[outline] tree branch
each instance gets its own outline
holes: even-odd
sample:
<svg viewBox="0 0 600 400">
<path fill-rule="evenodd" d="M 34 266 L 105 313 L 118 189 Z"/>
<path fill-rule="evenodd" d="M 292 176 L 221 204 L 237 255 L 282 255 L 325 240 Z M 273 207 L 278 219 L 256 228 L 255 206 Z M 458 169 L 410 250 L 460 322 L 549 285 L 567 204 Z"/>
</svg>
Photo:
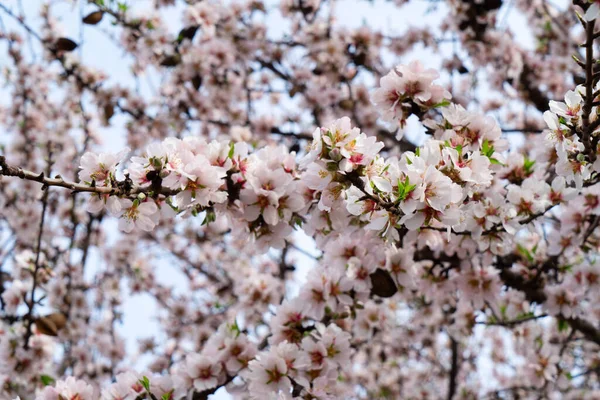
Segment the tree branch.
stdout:
<svg viewBox="0 0 600 400">
<path fill-rule="evenodd" d="M 459 344 L 454 338 L 450 336 L 451 357 L 451 366 L 449 380 L 448 396 L 447 397 L 448 400 L 452 400 L 456 393 L 457 385 L 457 376 L 459 372 Z"/>
<path fill-rule="evenodd" d="M 47 177 L 43 172 L 39 174 L 23 169 L 19 167 L 9 166 L 6 162 L 5 156 L 0 156 L 0 176 L 8 176 L 17 177 L 24 180 L 28 180 L 40 183 L 47 187 L 53 186 L 66 188 L 74 192 L 86 192 L 95 193 L 103 195 L 114 195 L 123 196 L 136 195 L 140 193 L 149 193 L 153 188 L 129 188 L 124 185 L 115 187 L 104 187 L 90 186 L 85 184 L 67 181 L 58 175 L 54 178 Z M 161 188 L 160 194 L 166 196 L 170 196 L 178 193 L 179 191 L 165 188 Z"/>
</svg>

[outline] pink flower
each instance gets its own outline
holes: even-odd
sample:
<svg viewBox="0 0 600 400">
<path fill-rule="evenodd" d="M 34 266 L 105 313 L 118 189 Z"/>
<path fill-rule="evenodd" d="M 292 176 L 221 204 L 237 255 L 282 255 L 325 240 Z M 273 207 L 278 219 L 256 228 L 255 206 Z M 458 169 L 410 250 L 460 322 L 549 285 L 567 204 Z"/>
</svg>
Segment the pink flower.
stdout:
<svg viewBox="0 0 600 400">
<path fill-rule="evenodd" d="M 127 148 L 116 154 L 104 153 L 97 154 L 90 152 L 86 152 L 81 158 L 80 163 L 79 180 L 88 184 L 94 182 L 96 186 L 107 187 L 111 187 L 111 180 L 115 179 L 116 166 L 121 162 L 130 149 Z"/>
<path fill-rule="evenodd" d="M 49 400 L 66 399 L 89 400 L 96 400 L 94 393 L 94 388 L 83 380 L 78 380 L 73 377 L 69 377 L 64 380 L 60 380 L 56 382 L 55 386 L 52 387 L 48 386 L 44 389 L 40 395 L 36 397 L 36 400 Z"/>
<path fill-rule="evenodd" d="M 127 199 L 121 199 L 121 218 L 119 222 L 119 228 L 124 231 L 129 233 L 136 227 L 145 231 L 152 231 L 158 222 L 158 208 L 153 201 L 149 201 L 141 203 L 138 200 L 134 201 Z"/>
<path fill-rule="evenodd" d="M 199 392 L 216 387 L 222 372 L 222 366 L 218 360 L 203 356 L 199 354 L 193 354 L 186 357 L 185 364 L 180 367 L 178 375 L 184 375 L 185 380 L 189 379 L 194 389 Z M 179 377 L 180 381 L 183 378 Z"/>
<path fill-rule="evenodd" d="M 246 376 L 249 383 L 250 394 L 254 396 L 259 396 L 271 393 L 276 393 L 280 391 L 286 393 L 291 390 L 292 384 L 288 376 L 288 366 L 285 359 L 276 353 L 271 352 L 260 354 L 257 358 L 249 363 L 249 372 Z"/>
</svg>

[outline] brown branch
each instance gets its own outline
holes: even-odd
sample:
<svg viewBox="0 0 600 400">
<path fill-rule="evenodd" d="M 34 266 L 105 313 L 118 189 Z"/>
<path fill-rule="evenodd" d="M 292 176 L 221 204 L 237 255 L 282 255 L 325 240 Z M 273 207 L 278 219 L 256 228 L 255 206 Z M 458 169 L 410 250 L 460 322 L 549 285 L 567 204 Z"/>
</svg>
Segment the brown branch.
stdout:
<svg viewBox="0 0 600 400">
<path fill-rule="evenodd" d="M 42 240 L 44 229 L 45 218 L 48 204 L 49 189 L 46 185 L 42 198 L 42 208 L 36 247 L 36 254 L 34 264 L 34 269 L 32 279 L 33 280 L 30 299 L 28 304 L 28 311 L 24 318 L 27 321 L 27 325 L 24 337 L 24 348 L 26 351 L 29 347 L 29 340 L 32 334 L 33 312 L 35 305 L 35 294 L 38 283 L 38 273 L 40 269 L 40 261 Z M 46 173 L 50 174 L 52 167 L 52 146 L 51 141 L 47 143 L 48 156 Z M 4 171 L 4 167 L 1 165 Z"/>
<path fill-rule="evenodd" d="M 452 400 L 456 394 L 457 384 L 457 376 L 459 372 L 459 344 L 454 338 L 450 336 L 451 358 L 451 366 L 449 380 L 448 396 L 447 397 L 448 400 Z"/>
<path fill-rule="evenodd" d="M 9 166 L 6 162 L 5 156 L 0 156 L 0 176 L 9 176 L 40 183 L 45 187 L 53 186 L 66 188 L 74 192 L 86 192 L 95 193 L 103 195 L 112 195 L 123 196 L 136 195 L 142 193 L 148 193 L 152 191 L 152 188 L 131 187 L 127 187 L 124 182 L 119 182 L 123 184 L 116 187 L 102 187 L 92 186 L 85 184 L 67 181 L 58 175 L 54 178 L 47 177 L 45 172 L 39 174 L 26 170 L 19 167 Z M 179 191 L 166 188 L 161 188 L 160 195 L 169 196 L 179 193 Z"/>
<path fill-rule="evenodd" d="M 476 324 L 488 326 L 499 326 L 511 328 L 517 325 L 528 322 L 548 317 L 548 314 L 542 314 L 540 315 L 536 315 L 519 319 L 511 320 L 507 321 L 487 322 L 476 322 Z"/>
</svg>

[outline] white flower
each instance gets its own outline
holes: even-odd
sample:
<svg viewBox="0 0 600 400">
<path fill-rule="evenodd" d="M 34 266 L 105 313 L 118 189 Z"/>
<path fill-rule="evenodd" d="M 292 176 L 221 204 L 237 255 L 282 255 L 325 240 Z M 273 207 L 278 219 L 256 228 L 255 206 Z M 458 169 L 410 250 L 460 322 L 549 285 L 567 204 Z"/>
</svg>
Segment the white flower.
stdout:
<svg viewBox="0 0 600 400">
<path fill-rule="evenodd" d="M 565 117 L 569 119 L 580 116 L 578 115 L 582 110 L 581 104 L 583 100 L 582 96 L 576 91 L 569 90 L 565 96 L 565 103 L 561 102 L 549 101 L 550 111 L 558 115 Z"/>
<path fill-rule="evenodd" d="M 66 399 L 89 400 L 96 400 L 93 387 L 82 380 L 78 380 L 73 377 L 69 377 L 64 380 L 57 381 L 54 387 L 47 386 L 36 398 L 36 400 L 49 400 Z"/>
<path fill-rule="evenodd" d="M 216 387 L 218 385 L 219 379 L 222 373 L 222 369 L 221 362 L 214 357 L 209 357 L 198 354 L 191 354 L 186 357 L 185 361 L 175 366 L 174 371 L 174 376 L 175 386 L 181 388 L 192 389 L 199 392 Z"/>
<path fill-rule="evenodd" d="M 307 168 L 302 177 L 303 182 L 306 184 L 309 189 L 320 191 L 324 191 L 332 180 L 333 176 L 331 172 L 328 171 L 322 163 L 318 162 L 314 162 L 309 164 Z"/>
<path fill-rule="evenodd" d="M 577 196 L 578 191 L 576 189 L 567 187 L 565 178 L 561 176 L 558 176 L 554 178 L 549 196 L 550 200 L 553 204 L 566 202 L 573 199 Z"/>
<path fill-rule="evenodd" d="M 587 10 L 584 16 L 585 20 L 587 21 L 591 21 L 597 19 L 600 14 L 600 2 L 597 0 L 590 0 L 590 3 L 592 3 Z"/>
<path fill-rule="evenodd" d="M 399 65 L 392 71 L 380 79 L 380 87 L 373 93 L 372 100 L 375 104 L 377 109 L 382 113 L 382 118 L 387 121 L 398 120 L 402 128 L 410 112 L 409 99 L 422 106 L 433 106 L 451 97 L 450 93 L 441 86 L 433 84 L 433 81 L 438 78 L 439 74 L 434 69 L 424 69 L 423 65 L 418 61 L 413 61 L 407 65 Z M 405 105 L 407 110 L 402 109 Z"/>
<path fill-rule="evenodd" d="M 128 233 L 132 231 L 135 226 L 145 231 L 152 231 L 158 222 L 158 208 L 153 201 L 149 201 L 140 203 L 136 200 L 135 202 L 128 199 L 120 199 L 121 209 L 121 219 L 119 222 L 119 228 Z"/>
<path fill-rule="evenodd" d="M 424 191 L 422 197 L 422 201 L 426 202 L 430 207 L 438 211 L 444 211 L 449 204 L 459 202 L 462 196 L 462 191 L 459 185 L 454 183 L 445 175 L 432 166 L 428 166 L 423 177 L 423 181 Z"/>
<path fill-rule="evenodd" d="M 116 167 L 130 150 L 131 149 L 127 148 L 116 154 L 108 153 L 98 153 L 86 152 L 81 158 L 80 163 L 79 180 L 86 183 L 90 184 L 94 182 L 96 186 L 104 187 L 111 186 L 111 179 L 114 179 L 114 175 Z"/>
<path fill-rule="evenodd" d="M 249 128 L 247 127 L 238 126 L 236 125 L 237 126 L 232 126 L 230 130 L 230 135 L 232 139 L 236 142 L 248 142 L 252 139 L 252 134 Z"/>
<path fill-rule="evenodd" d="M 27 288 L 23 282 L 19 280 L 13 280 L 11 285 L 2 293 L 2 298 L 5 308 L 6 313 L 13 316 L 16 312 L 19 306 L 23 303 L 24 297 L 27 292 Z"/>
<path fill-rule="evenodd" d="M 286 393 L 290 391 L 292 387 L 291 381 L 288 377 L 288 367 L 284 358 L 278 354 L 270 352 L 271 353 L 261 354 L 254 360 L 249 363 L 249 372 L 246 377 L 249 382 L 250 395 L 257 397 L 271 393 L 276 393 L 280 391 Z"/>
<path fill-rule="evenodd" d="M 87 211 L 93 214 L 98 214 L 103 210 L 105 206 L 109 213 L 114 216 L 119 216 L 121 211 L 121 204 L 120 199 L 116 196 L 110 196 L 107 194 L 99 194 L 93 193 L 88 201 L 86 208 Z"/>
<path fill-rule="evenodd" d="M 221 373 L 221 364 L 216 360 L 195 354 L 186 358 L 186 364 L 188 373 L 192 379 L 194 388 L 198 391 L 202 391 L 208 389 L 216 387 L 218 382 L 218 378 Z"/>
<path fill-rule="evenodd" d="M 102 391 L 102 400 L 132 400 L 139 396 L 144 389 L 139 380 L 139 376 L 133 372 L 125 372 L 116 376 L 116 381 L 107 388 Z"/>
</svg>

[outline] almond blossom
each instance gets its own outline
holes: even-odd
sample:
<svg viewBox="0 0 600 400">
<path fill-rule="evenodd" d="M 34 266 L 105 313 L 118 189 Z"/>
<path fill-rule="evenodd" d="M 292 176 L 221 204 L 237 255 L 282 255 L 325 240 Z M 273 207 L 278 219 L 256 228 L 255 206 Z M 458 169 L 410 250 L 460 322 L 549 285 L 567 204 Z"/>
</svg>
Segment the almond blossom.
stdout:
<svg viewBox="0 0 600 400">
<path fill-rule="evenodd" d="M 398 0 L 384 6 L 392 26 L 381 22 L 382 3 L 340 2 L 285 0 L 277 7 L 258 1 L 235 2 L 154 0 L 145 4 L 97 0 L 69 10 L 48 1 L 33 18 L 9 4 L 0 4 L 3 100 L 0 106 L 0 331 L 0 399 L 183 400 L 228 394 L 237 399 L 599 398 L 596 355 L 600 341 L 600 275 L 597 258 L 600 247 L 600 77 L 597 71 L 597 1 L 552 2 L 448 1 L 427 8 L 426 19 L 413 2 Z M 126 63 L 90 56 L 108 38 Z M 523 29 L 506 29 L 517 12 Z M 364 24 L 342 15 L 341 11 L 364 16 Z"/>
</svg>

